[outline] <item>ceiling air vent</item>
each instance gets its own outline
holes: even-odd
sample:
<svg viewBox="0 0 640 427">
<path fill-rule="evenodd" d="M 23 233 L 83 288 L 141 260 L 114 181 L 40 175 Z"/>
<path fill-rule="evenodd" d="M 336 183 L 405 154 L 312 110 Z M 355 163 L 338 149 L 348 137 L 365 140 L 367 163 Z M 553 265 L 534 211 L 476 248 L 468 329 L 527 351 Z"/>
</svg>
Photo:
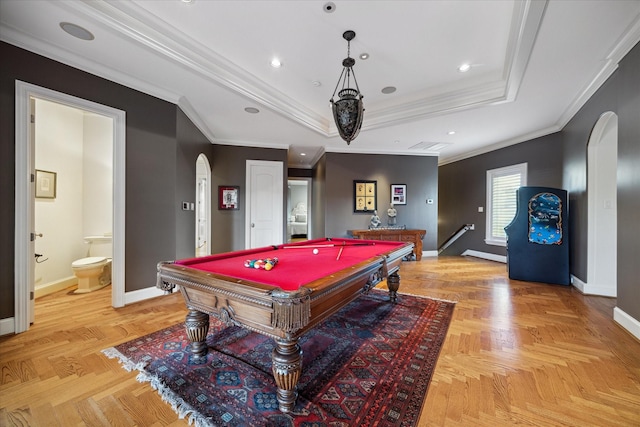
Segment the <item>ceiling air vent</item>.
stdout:
<svg viewBox="0 0 640 427">
<path fill-rule="evenodd" d="M 452 143 L 436 142 L 421 142 L 409 148 L 409 150 L 414 150 L 434 152 L 438 152 L 442 150 Z"/>
</svg>

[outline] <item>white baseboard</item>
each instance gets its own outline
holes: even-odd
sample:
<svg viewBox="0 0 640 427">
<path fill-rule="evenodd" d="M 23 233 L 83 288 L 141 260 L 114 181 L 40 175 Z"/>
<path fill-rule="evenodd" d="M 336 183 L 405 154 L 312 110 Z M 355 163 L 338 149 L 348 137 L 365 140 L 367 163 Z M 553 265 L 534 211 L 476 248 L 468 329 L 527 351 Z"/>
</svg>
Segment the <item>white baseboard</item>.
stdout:
<svg viewBox="0 0 640 427">
<path fill-rule="evenodd" d="M 154 286 L 154 287 L 147 288 L 139 290 L 128 292 L 125 293 L 125 305 L 141 301 L 159 296 L 164 295 L 164 291 L 159 289 Z"/>
<path fill-rule="evenodd" d="M 613 320 L 630 333 L 640 341 L 640 321 L 634 318 L 619 308 L 614 306 L 613 315 Z"/>
<path fill-rule="evenodd" d="M 470 256 L 489 260 L 504 263 L 506 264 L 507 260 L 506 256 L 488 253 L 472 250 L 465 250 L 462 254 L 462 256 Z"/>
<path fill-rule="evenodd" d="M 591 295 L 609 297 L 617 297 L 617 290 L 607 286 L 590 285 L 584 282 L 576 276 L 571 275 L 571 281 L 572 285 L 582 293 L 586 295 Z"/>
<path fill-rule="evenodd" d="M 35 291 L 35 298 L 37 298 L 57 292 L 78 284 L 77 277 L 71 276 L 66 278 L 40 286 L 36 286 Z"/>
<path fill-rule="evenodd" d="M 438 255 L 438 251 L 436 250 L 432 250 L 434 251 L 423 251 L 422 253 L 422 257 L 437 257 Z"/>
<path fill-rule="evenodd" d="M 4 335 L 13 334 L 15 331 L 15 321 L 14 317 L 9 317 L 11 318 L 0 319 L 0 336 Z"/>
</svg>

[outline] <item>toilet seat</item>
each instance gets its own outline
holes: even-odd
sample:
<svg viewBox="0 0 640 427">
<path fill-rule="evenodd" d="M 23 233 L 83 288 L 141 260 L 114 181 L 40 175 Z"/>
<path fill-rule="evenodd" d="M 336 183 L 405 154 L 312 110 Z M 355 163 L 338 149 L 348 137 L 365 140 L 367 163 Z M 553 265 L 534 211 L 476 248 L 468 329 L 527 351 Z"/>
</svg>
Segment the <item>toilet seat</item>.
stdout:
<svg viewBox="0 0 640 427">
<path fill-rule="evenodd" d="M 90 266 L 94 264 L 104 263 L 107 259 L 106 257 L 86 257 L 88 258 L 83 258 L 72 262 L 72 268 L 86 267 Z"/>
</svg>

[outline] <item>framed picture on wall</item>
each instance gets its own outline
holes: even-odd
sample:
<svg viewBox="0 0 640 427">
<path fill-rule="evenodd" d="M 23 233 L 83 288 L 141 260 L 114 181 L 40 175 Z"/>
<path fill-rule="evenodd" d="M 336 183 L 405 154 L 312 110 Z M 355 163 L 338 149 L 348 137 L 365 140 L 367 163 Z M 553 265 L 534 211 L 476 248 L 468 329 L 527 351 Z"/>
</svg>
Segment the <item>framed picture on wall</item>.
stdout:
<svg viewBox="0 0 640 427">
<path fill-rule="evenodd" d="M 218 186 L 218 197 L 219 201 L 218 210 L 239 210 L 239 186 Z"/>
<path fill-rule="evenodd" d="M 354 212 L 366 213 L 370 213 L 377 209 L 377 181 L 363 180 L 353 180 L 354 188 Z"/>
<path fill-rule="evenodd" d="M 391 198 L 391 203 L 395 205 L 407 205 L 407 186 L 404 184 L 391 184 L 391 192 L 390 190 Z"/>
<path fill-rule="evenodd" d="M 54 172 L 40 170 L 36 170 L 36 181 L 35 198 L 47 198 L 52 199 L 56 198 L 56 184 L 57 174 Z"/>
</svg>

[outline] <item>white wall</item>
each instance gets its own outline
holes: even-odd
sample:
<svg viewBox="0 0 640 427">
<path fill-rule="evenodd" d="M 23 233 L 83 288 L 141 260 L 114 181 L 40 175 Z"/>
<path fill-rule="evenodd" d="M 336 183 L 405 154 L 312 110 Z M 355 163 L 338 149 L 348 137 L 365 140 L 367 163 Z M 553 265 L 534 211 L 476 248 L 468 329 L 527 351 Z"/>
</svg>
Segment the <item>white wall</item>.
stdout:
<svg viewBox="0 0 640 427">
<path fill-rule="evenodd" d="M 48 261 L 35 264 L 35 288 L 72 276 L 71 263 L 81 255 L 85 246 L 82 240 L 82 179 L 83 167 L 82 156 L 83 134 L 83 113 L 79 110 L 42 100 L 37 100 L 35 109 L 36 113 L 35 128 L 35 169 L 56 172 L 56 199 L 35 198 L 35 232 L 44 234 L 42 238 L 36 238 L 35 251 Z"/>
<path fill-rule="evenodd" d="M 44 234 L 42 238 L 36 238 L 35 251 L 47 261 L 35 265 L 35 281 L 36 289 L 73 277 L 72 262 L 87 255 L 88 246 L 82 238 L 87 235 L 102 235 L 112 232 L 112 203 L 113 149 L 112 120 L 107 118 L 44 100 L 35 100 L 36 117 L 35 126 L 35 168 L 57 173 L 56 199 L 35 198 L 35 232 Z M 92 255 L 111 255 L 111 244 L 92 247 Z M 106 249 L 108 253 L 99 253 L 101 249 Z"/>
<path fill-rule="evenodd" d="M 83 186 L 83 234 L 87 236 L 111 234 L 113 221 L 113 192 L 112 188 L 113 174 L 113 123 L 111 118 L 94 114 L 88 113 L 84 115 Z M 98 245 L 92 247 L 92 255 L 113 256 L 110 252 L 106 254 L 98 254 Z"/>
</svg>

